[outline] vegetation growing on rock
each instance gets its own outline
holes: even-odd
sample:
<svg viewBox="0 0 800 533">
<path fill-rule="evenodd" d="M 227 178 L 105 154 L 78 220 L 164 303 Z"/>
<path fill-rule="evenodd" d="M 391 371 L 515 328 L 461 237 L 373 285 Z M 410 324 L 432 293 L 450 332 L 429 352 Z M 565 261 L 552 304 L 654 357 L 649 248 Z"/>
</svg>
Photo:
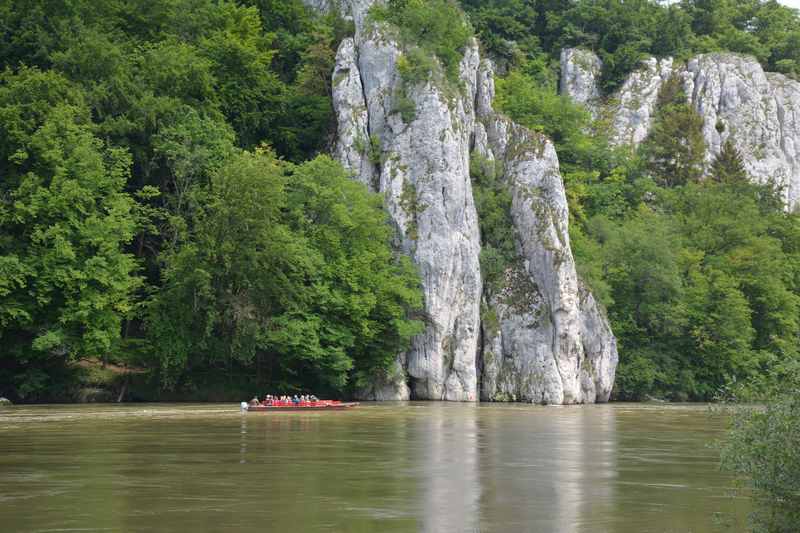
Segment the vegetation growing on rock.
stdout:
<svg viewBox="0 0 800 533">
<path fill-rule="evenodd" d="M 784 211 L 780 193 L 770 184 L 752 184 L 731 141 L 707 170 L 705 166 L 701 119 L 685 102 L 677 79 L 665 84 L 652 133 L 637 151 L 611 147 L 607 137 L 610 128 L 602 115 L 595 121 L 581 108 L 556 94 L 552 78 L 524 65 L 497 82 L 497 106 L 516 121 L 555 140 L 570 205 L 570 239 L 579 272 L 606 308 L 621 351 L 614 396 L 624 399 L 642 399 L 650 396 L 674 399 L 711 399 L 733 384 L 750 383 L 780 363 L 800 359 L 797 346 L 800 287 L 797 276 L 800 216 Z"/>
<path fill-rule="evenodd" d="M 760 0 L 683 0 L 669 3 L 650 0 L 550 0 L 542 2 L 523 0 L 461 0 L 480 39 L 493 55 L 507 68 L 520 68 L 537 76 L 540 82 L 546 79 L 555 80 L 551 67 L 557 60 L 562 47 L 582 47 L 595 51 L 604 62 L 602 87 L 607 94 L 612 93 L 644 58 L 651 56 L 685 59 L 697 53 L 728 51 L 755 56 L 768 70 L 781 72 L 796 78 L 800 75 L 800 27 L 796 11 L 777 2 Z"/>
<path fill-rule="evenodd" d="M 375 20 L 387 22 L 398 28 L 402 39 L 409 49 L 398 66 L 402 77 L 407 84 L 412 85 L 428 80 L 436 68 L 435 58 L 439 61 L 447 79 L 454 84 L 458 83 L 458 67 L 462 57 L 463 51 L 472 35 L 472 29 L 462 11 L 454 0 L 388 0 L 385 5 L 376 4 L 370 9 L 370 14 Z"/>
</svg>

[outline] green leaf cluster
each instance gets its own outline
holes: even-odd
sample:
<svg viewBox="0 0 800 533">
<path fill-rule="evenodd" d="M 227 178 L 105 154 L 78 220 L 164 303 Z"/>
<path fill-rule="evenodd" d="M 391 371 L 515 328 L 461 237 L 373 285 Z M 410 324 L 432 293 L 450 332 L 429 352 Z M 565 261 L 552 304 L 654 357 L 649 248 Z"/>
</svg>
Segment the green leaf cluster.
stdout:
<svg viewBox="0 0 800 533">
<path fill-rule="evenodd" d="M 800 440 L 800 375 L 796 369 L 791 376 L 792 380 L 785 384 L 785 393 L 769 400 L 764 408 L 740 407 L 733 411 L 733 423 L 728 435 L 722 444 L 722 464 L 725 469 L 739 476 L 755 504 L 750 517 L 752 531 L 767 533 L 788 533 L 795 530 L 800 519 L 800 449 L 797 445 Z"/>
<path fill-rule="evenodd" d="M 614 217 L 600 212 L 586 220 L 582 230 L 598 245 L 589 256 L 610 292 L 605 301 L 621 350 L 617 396 L 635 400 L 651 396 L 678 399 L 713 399 L 733 387 L 759 379 L 778 364 L 800 358 L 796 340 L 799 332 L 800 293 L 797 272 L 800 217 L 783 211 L 778 194 L 771 185 L 753 185 L 747 179 L 731 181 L 713 175 L 698 182 L 674 182 L 659 186 L 645 170 L 645 176 L 627 185 L 645 190 L 623 215 Z"/>
<path fill-rule="evenodd" d="M 472 29 L 463 12 L 454 0 L 390 0 L 384 4 L 376 3 L 370 10 L 370 16 L 375 21 L 388 23 L 398 29 L 401 38 L 409 50 L 401 58 L 398 67 L 405 82 L 411 85 L 427 81 L 434 73 L 437 67 L 435 59 L 439 62 L 447 80 L 454 85 L 459 85 L 459 65 L 462 58 L 464 49 L 472 35 Z"/>
<path fill-rule="evenodd" d="M 256 366 L 265 370 L 270 382 L 299 382 L 325 390 L 342 391 L 352 377 L 384 371 L 422 325 L 406 316 L 422 306 L 417 276 L 408 259 L 394 254 L 388 244 L 392 234 L 379 198 L 351 179 L 339 164 L 324 156 L 297 166 L 279 161 L 268 150 L 235 155 L 212 176 L 209 188 L 198 193 L 203 199 L 189 241 L 165 256 L 164 284 L 150 304 L 147 326 L 159 359 L 165 384 L 172 387 L 196 367 Z"/>
<path fill-rule="evenodd" d="M 52 366 L 54 361 L 73 360 L 81 356 L 104 357 L 120 338 L 122 321 L 134 307 L 134 293 L 141 283 L 135 258 L 123 248 L 130 243 L 138 226 L 134 199 L 124 190 L 129 177 L 130 158 L 126 151 L 109 145 L 94 134 L 88 108 L 79 89 L 57 73 L 24 68 L 16 74 L 6 71 L 0 79 L 0 267 L 0 382 L 19 390 L 18 396 L 35 396 L 39 389 L 50 385 L 50 376 L 39 368 Z"/>
</svg>

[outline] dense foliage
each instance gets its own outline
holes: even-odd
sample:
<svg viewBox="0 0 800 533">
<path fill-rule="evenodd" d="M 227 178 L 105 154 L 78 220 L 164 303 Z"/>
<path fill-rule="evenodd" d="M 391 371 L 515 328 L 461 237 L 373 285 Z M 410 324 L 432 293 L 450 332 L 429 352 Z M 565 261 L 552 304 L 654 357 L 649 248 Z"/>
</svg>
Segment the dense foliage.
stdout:
<svg viewBox="0 0 800 533">
<path fill-rule="evenodd" d="M 408 258 L 394 259 L 387 243 L 392 235 L 378 196 L 365 194 L 364 186 L 350 179 L 341 166 L 324 156 L 298 166 L 281 163 L 270 154 L 259 151 L 234 156 L 212 177 L 210 189 L 198 193 L 200 206 L 192 236 L 186 244 L 166 253 L 163 286 L 151 302 L 147 324 L 166 380 L 171 382 L 193 368 L 253 366 L 271 383 L 291 384 L 301 377 L 304 384 L 323 390 L 342 390 L 354 370 L 361 379 L 386 369 L 419 328 L 419 323 L 405 318 L 406 310 L 421 307 L 421 298 L 415 284 L 415 273 Z"/>
<path fill-rule="evenodd" d="M 137 223 L 133 198 L 124 192 L 130 161 L 127 151 L 109 146 L 93 134 L 87 106 L 81 93 L 59 74 L 24 68 L 14 75 L 7 71 L 0 82 L 0 198 L 0 297 L 0 338 L 3 365 L 20 376 L 19 395 L 30 393 L 48 379 L 42 368 L 52 354 L 108 352 L 119 341 L 121 322 L 133 305 L 132 293 L 140 282 L 134 257 L 122 248 L 132 240 Z"/>
<path fill-rule="evenodd" d="M 232 392 L 238 383 L 291 387 L 316 386 L 340 393 L 371 372 L 381 372 L 420 326 L 408 316 L 421 305 L 417 277 L 406 260 L 395 257 L 380 200 L 349 180 L 343 169 L 329 159 L 315 156 L 327 147 L 334 129 L 329 81 L 338 42 L 353 27 L 336 16 L 312 13 L 300 0 L 170 0 L 157 2 L 108 0 L 0 0 L 0 365 L 0 392 L 15 399 L 57 398 L 78 368 L 73 363 L 99 360 L 137 367 L 160 388 L 192 391 L 202 382 L 224 381 Z"/>
<path fill-rule="evenodd" d="M 755 504 L 750 518 L 753 531 L 767 533 L 789 533 L 797 530 L 797 525 L 800 520 L 800 432 L 800 368 L 795 367 L 782 373 L 782 391 L 770 399 L 764 407 L 738 407 L 733 410 L 732 429 L 723 443 L 722 452 L 723 467 L 740 476 L 744 486 L 752 496 Z"/>
<path fill-rule="evenodd" d="M 609 93 L 618 87 L 624 78 L 646 56 L 672 56 L 684 60 L 691 54 L 724 50 L 753 55 L 769 70 L 782 72 L 795 77 L 800 76 L 800 19 L 797 12 L 772 0 L 682 0 L 678 3 L 649 0 L 461 0 L 484 45 L 507 67 L 520 67 L 537 70 L 556 61 L 562 47 L 579 46 L 594 50 L 604 62 L 603 87 Z"/>
</svg>

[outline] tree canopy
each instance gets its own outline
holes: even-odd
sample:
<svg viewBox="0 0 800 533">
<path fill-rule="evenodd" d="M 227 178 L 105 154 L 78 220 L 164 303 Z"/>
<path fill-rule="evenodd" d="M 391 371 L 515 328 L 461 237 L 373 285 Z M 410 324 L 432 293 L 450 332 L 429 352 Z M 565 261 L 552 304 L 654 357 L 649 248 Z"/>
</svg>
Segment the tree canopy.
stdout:
<svg viewBox="0 0 800 533">
<path fill-rule="evenodd" d="M 391 248 L 392 233 L 380 199 L 349 179 L 342 167 L 323 155 L 334 129 L 330 81 L 337 44 L 353 27 L 337 16 L 314 13 L 301 0 L 33 1 L 0 1 L 0 320 L 0 390 L 17 399 L 51 398 L 76 360 L 100 360 L 144 368 L 157 388 L 193 390 L 204 377 L 250 385 L 282 384 L 284 390 L 315 386 L 339 395 L 372 374 L 385 370 L 420 326 L 412 317 L 422 302 L 415 269 Z"/>
<path fill-rule="evenodd" d="M 602 87 L 608 93 L 619 87 L 626 76 L 647 56 L 686 58 L 693 54 L 717 51 L 729 51 L 755 56 L 768 70 L 781 72 L 796 78 L 800 77 L 800 17 L 797 11 L 772 0 L 682 0 L 678 3 L 655 0 L 461 0 L 485 47 L 507 68 L 524 67 L 531 64 L 555 66 L 562 47 L 582 47 L 595 51 L 604 62 Z"/>
</svg>

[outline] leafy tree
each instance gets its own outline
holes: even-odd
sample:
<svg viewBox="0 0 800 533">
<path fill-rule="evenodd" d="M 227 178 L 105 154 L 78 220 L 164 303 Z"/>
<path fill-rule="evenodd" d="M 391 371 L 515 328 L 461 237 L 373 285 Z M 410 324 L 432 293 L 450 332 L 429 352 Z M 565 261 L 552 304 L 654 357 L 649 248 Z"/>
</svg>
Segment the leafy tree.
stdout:
<svg viewBox="0 0 800 533">
<path fill-rule="evenodd" d="M 785 213 L 779 203 L 763 200 L 773 196 L 768 185 L 708 181 L 659 190 L 636 213 L 616 221 L 601 217 L 586 221 L 589 237 L 599 242 L 603 279 L 611 287 L 608 312 L 621 349 L 617 395 L 622 398 L 638 399 L 648 395 L 663 395 L 677 399 L 716 397 L 732 383 L 746 382 L 784 362 L 799 359 L 795 340 L 798 334 L 798 288 L 795 266 L 797 216 Z"/>
<path fill-rule="evenodd" d="M 794 380 L 784 384 L 783 393 L 769 401 L 765 408 L 740 408 L 734 412 L 732 427 L 722 446 L 722 463 L 724 468 L 742 477 L 744 483 L 755 501 L 755 508 L 751 515 L 752 529 L 757 532 L 774 533 L 788 533 L 795 530 L 800 516 L 800 447 L 796 446 L 800 438 L 800 391 L 795 373 Z"/>
<path fill-rule="evenodd" d="M 124 150 L 109 147 L 91 133 L 89 114 L 79 91 L 60 75 L 25 68 L 17 74 L 5 73 L 0 80 L 0 171 L 0 280 L 0 335 L 4 348 L 2 358 L 4 389 L 10 388 L 20 397 L 34 398 L 51 383 L 35 373 L 37 366 L 84 357 L 106 357 L 119 341 L 122 319 L 132 311 L 133 293 L 139 284 L 135 259 L 121 248 L 132 239 L 137 223 L 133 200 L 124 190 L 131 160 Z"/>
<path fill-rule="evenodd" d="M 279 162 L 268 152 L 238 154 L 214 174 L 208 191 L 200 191 L 202 209 L 189 241 L 167 256 L 163 287 L 151 305 L 148 328 L 162 363 L 164 385 L 171 388 L 183 374 L 202 367 L 267 366 L 273 381 L 302 382 L 341 391 L 351 379 L 385 370 L 420 327 L 406 315 L 421 305 L 417 276 L 407 259 L 396 258 L 388 245 L 391 233 L 379 199 L 349 178 L 342 167 L 324 156 L 296 167 Z"/>
<path fill-rule="evenodd" d="M 529 0 L 463 0 L 461 4 L 470 16 L 470 20 L 483 46 L 497 59 L 508 65 L 514 65 L 526 59 L 533 59 L 541 50 L 537 29 L 539 14 L 537 2 Z"/>
</svg>

